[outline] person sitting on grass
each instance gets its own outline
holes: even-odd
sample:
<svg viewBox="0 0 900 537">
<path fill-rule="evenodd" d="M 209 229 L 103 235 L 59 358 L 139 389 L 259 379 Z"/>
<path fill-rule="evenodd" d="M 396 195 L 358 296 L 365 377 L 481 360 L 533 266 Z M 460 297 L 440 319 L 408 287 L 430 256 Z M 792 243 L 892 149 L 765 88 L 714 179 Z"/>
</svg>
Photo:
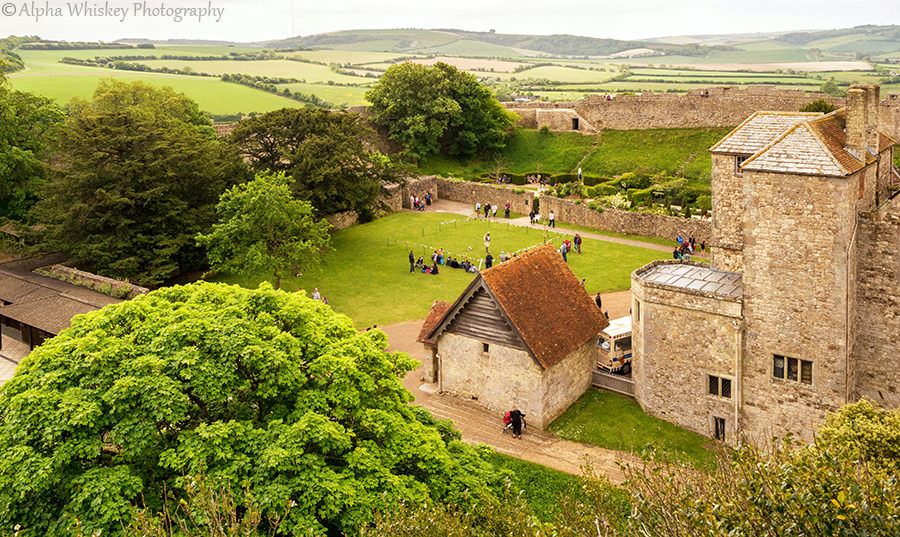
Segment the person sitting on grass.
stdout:
<svg viewBox="0 0 900 537">
<path fill-rule="evenodd" d="M 432 274 L 438 274 L 439 272 L 438 266 L 439 265 L 435 264 L 431 267 L 430 272 Z"/>
</svg>

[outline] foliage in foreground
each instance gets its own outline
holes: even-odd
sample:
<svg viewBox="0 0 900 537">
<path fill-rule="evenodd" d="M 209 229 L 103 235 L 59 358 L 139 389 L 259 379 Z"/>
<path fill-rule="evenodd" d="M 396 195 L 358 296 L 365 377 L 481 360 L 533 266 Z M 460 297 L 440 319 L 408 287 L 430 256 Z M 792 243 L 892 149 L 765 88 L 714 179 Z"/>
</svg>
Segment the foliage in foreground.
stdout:
<svg viewBox="0 0 900 537">
<path fill-rule="evenodd" d="M 496 474 L 477 449 L 461 443 L 448 422 L 438 422 L 425 410 L 408 404 L 412 397 L 399 379 L 417 364 L 405 355 L 386 352 L 387 340 L 381 331 L 357 332 L 348 318 L 298 293 L 277 292 L 265 283 L 257 290 L 207 283 L 167 288 L 75 318 L 71 327 L 33 351 L 0 390 L 0 528 L 22 527 L 24 536 L 64 536 L 75 531 L 119 535 L 137 506 L 156 514 L 175 511 L 195 476 L 204 476 L 211 487 L 231 486 L 238 511 L 246 510 L 244 491 L 251 495 L 265 525 L 268 518 L 281 519 L 280 532 L 291 535 L 352 533 L 388 501 L 429 499 L 448 504 L 463 504 L 491 496 L 488 484 Z"/>
<path fill-rule="evenodd" d="M 443 150 L 452 155 L 471 155 L 479 152 L 492 153 L 504 148 L 508 130 L 514 125 L 516 116 L 502 107 L 488 88 L 480 84 L 474 75 L 460 71 L 456 67 L 440 62 L 430 66 L 406 62 L 390 66 L 373 88 L 366 93 L 366 97 L 372 104 L 372 119 L 374 123 L 388 130 L 392 139 L 404 144 L 412 157 L 420 158 Z"/>
<path fill-rule="evenodd" d="M 175 275 L 202 267 L 205 258 L 193 238 L 213 223 L 215 206 L 226 187 L 246 179 L 246 167 L 217 140 L 208 119 L 189 98 L 167 87 L 159 88 L 139 82 L 125 83 L 109 79 L 100 82 L 91 101 L 76 99 L 69 104 L 69 116 L 58 132 L 58 146 L 51 173 L 51 181 L 40 193 L 40 200 L 34 208 L 36 220 L 47 227 L 41 239 L 42 247 L 67 253 L 76 261 L 106 276 L 135 281 L 143 285 L 156 285 Z"/>
<path fill-rule="evenodd" d="M 319 262 L 324 251 L 330 247 L 329 222 L 316 218 L 315 210 L 310 203 L 294 199 L 290 192 L 289 179 L 283 174 L 261 173 L 252 181 L 238 185 L 223 193 L 216 209 L 219 219 L 209 234 L 197 236 L 198 244 L 207 248 L 211 269 L 218 271 L 227 271 L 245 275 L 267 271 L 274 276 L 276 290 L 280 287 L 281 279 L 287 275 L 300 273 L 304 267 Z"/>
<path fill-rule="evenodd" d="M 370 534 L 403 537 L 440 535 L 439 527 L 453 528 L 457 535 L 493 535 L 490 531 L 512 529 L 516 532 L 497 535 L 631 537 L 636 536 L 681 537 L 687 536 L 776 537 L 836 536 L 845 537 L 894 537 L 900 524 L 900 484 L 897 473 L 897 438 L 900 433 L 900 411 L 886 411 L 863 401 L 847 406 L 828 418 L 817 441 L 808 446 L 785 439 L 761 449 L 745 445 L 735 449 L 719 448 L 715 469 L 705 473 L 690 466 L 674 465 L 651 458 L 632 466 L 624 466 L 627 480 L 622 486 L 630 498 L 624 499 L 606 481 L 591 474 L 589 466 L 578 493 L 562 497 L 559 514 L 546 525 L 538 524 L 520 502 L 507 503 L 504 510 L 486 504 L 464 509 L 405 505 L 378 517 Z"/>
</svg>

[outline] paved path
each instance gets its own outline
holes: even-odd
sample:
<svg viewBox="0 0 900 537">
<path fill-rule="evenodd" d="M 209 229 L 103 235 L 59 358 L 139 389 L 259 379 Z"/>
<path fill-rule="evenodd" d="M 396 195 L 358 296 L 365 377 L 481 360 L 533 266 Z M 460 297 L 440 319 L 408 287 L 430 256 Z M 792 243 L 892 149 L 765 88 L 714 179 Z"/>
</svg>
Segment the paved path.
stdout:
<svg viewBox="0 0 900 537">
<path fill-rule="evenodd" d="M 586 460 L 590 461 L 597 472 L 606 475 L 614 484 L 624 480 L 618 465 L 619 461 L 632 462 L 636 459 L 629 454 L 561 439 L 551 432 L 527 429 L 521 440 L 513 439 L 511 435 L 502 433 L 501 415 L 485 408 L 474 402 L 448 395 L 436 394 L 434 385 L 423 385 L 421 368 L 409 373 L 404 380 L 404 385 L 415 395 L 415 403 L 428 409 L 435 417 L 453 420 L 455 428 L 461 432 L 465 443 L 490 445 L 498 452 L 543 465 L 572 474 L 580 475 L 582 466 Z M 394 324 L 380 328 L 387 334 L 391 350 L 406 352 L 416 359 L 421 359 L 424 347 L 415 341 L 421 326 L 422 320 Z"/>
<path fill-rule="evenodd" d="M 671 253 L 675 246 L 675 240 L 672 241 L 672 246 L 666 246 L 654 243 L 636 240 L 565 228 L 564 224 L 555 228 L 540 224 L 530 224 L 527 216 L 507 220 L 499 216 L 494 221 L 509 223 L 513 225 L 572 235 L 579 233 L 582 237 L 602 241 L 651 249 Z M 464 203 L 445 200 L 437 200 L 431 208 L 431 212 L 444 212 L 470 216 L 474 216 L 474 208 Z M 693 256 L 706 258 L 706 254 Z"/>
</svg>

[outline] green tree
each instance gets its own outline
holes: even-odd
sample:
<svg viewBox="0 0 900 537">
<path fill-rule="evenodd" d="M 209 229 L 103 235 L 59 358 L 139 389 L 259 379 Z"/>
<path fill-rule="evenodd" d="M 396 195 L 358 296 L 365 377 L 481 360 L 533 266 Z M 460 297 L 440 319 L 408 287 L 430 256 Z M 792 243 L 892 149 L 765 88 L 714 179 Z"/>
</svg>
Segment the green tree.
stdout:
<svg viewBox="0 0 900 537">
<path fill-rule="evenodd" d="M 366 93 L 366 97 L 372 104 L 373 122 L 389 131 L 391 138 L 406 145 L 412 157 L 419 158 L 444 150 L 453 155 L 471 155 L 481 151 L 496 152 L 504 147 L 509 129 L 515 124 L 516 116 L 502 107 L 487 88 L 480 84 L 474 76 L 441 62 L 428 66 L 406 62 L 391 66 L 373 88 Z"/>
<path fill-rule="evenodd" d="M 839 97 L 843 96 L 843 93 L 839 86 L 832 79 L 823 83 L 820 87 L 820 91 L 830 96 L 835 97 Z"/>
<path fill-rule="evenodd" d="M 357 115 L 304 108 L 286 108 L 241 121 L 232 132 L 231 140 L 256 173 L 264 171 L 284 172 L 293 179 L 293 193 L 298 198 L 311 202 L 318 211 L 325 216 L 344 211 L 355 211 L 365 218 L 369 217 L 378 197 L 384 190 L 384 185 L 401 182 L 409 170 L 390 157 L 372 148 L 376 143 L 375 133 L 363 123 Z"/>
<path fill-rule="evenodd" d="M 36 193 L 46 180 L 44 162 L 49 155 L 49 136 L 64 117 L 61 109 L 48 99 L 33 94 L 10 90 L 0 77 L 0 215 L 22 221 L 36 200 Z"/>
<path fill-rule="evenodd" d="M 169 88 L 159 88 L 139 82 L 128 83 L 105 79 L 99 84 L 92 101 L 74 100 L 69 104 L 69 116 L 58 132 L 57 156 L 51 170 L 51 180 L 40 193 L 34 212 L 37 221 L 47 226 L 41 240 L 44 247 L 69 253 L 75 261 L 106 275 L 155 285 L 178 273 L 202 267 L 206 259 L 194 239 L 197 233 L 208 229 L 215 219 L 214 209 L 221 193 L 231 184 L 247 179 L 246 166 L 217 140 L 208 119 L 188 97 Z"/>
<path fill-rule="evenodd" d="M 399 500 L 465 504 L 491 499 L 498 475 L 479 449 L 462 443 L 448 421 L 437 421 L 424 409 L 409 404 L 412 398 L 400 379 L 418 364 L 405 354 L 388 352 L 386 335 L 376 329 L 359 333 L 350 319 L 301 294 L 275 290 L 266 282 L 255 290 L 201 281 L 191 285 L 162 288 L 141 297 L 74 318 L 72 326 L 33 351 L 0 390 L 0 528 L 21 524 L 29 536 L 70 536 L 77 524 L 83 534 L 120 535 L 137 508 L 174 513 L 197 479 L 214 491 L 230 485 L 232 502 L 259 513 L 263 520 L 282 519 L 279 532 L 290 535 L 351 533 L 373 518 L 373 513 Z"/>
<path fill-rule="evenodd" d="M 834 111 L 834 106 L 829 103 L 824 99 L 818 99 L 810 102 L 803 106 L 799 111 L 802 112 L 817 112 L 828 113 Z"/>
<path fill-rule="evenodd" d="M 268 172 L 257 175 L 255 180 L 235 186 L 223 193 L 216 209 L 219 219 L 208 234 L 199 234 L 196 241 L 207 249 L 211 269 L 249 275 L 267 271 L 274 276 L 276 290 L 280 287 L 282 277 L 299 272 L 307 265 L 320 261 L 322 253 L 330 246 L 329 223 L 316 218 L 314 208 L 307 202 L 293 199 L 288 178 L 281 172 L 274 174 Z"/>
</svg>

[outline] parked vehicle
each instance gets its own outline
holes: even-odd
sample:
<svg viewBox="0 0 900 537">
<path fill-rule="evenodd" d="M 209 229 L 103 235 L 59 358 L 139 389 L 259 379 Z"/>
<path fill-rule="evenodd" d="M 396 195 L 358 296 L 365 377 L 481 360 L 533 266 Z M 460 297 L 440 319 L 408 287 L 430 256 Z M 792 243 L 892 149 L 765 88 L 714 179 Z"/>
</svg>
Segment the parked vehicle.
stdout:
<svg viewBox="0 0 900 537">
<path fill-rule="evenodd" d="M 617 374 L 627 375 L 631 374 L 632 349 L 631 340 L 632 330 L 631 315 L 611 320 L 609 326 L 602 331 L 598 339 L 598 368 Z"/>
</svg>

